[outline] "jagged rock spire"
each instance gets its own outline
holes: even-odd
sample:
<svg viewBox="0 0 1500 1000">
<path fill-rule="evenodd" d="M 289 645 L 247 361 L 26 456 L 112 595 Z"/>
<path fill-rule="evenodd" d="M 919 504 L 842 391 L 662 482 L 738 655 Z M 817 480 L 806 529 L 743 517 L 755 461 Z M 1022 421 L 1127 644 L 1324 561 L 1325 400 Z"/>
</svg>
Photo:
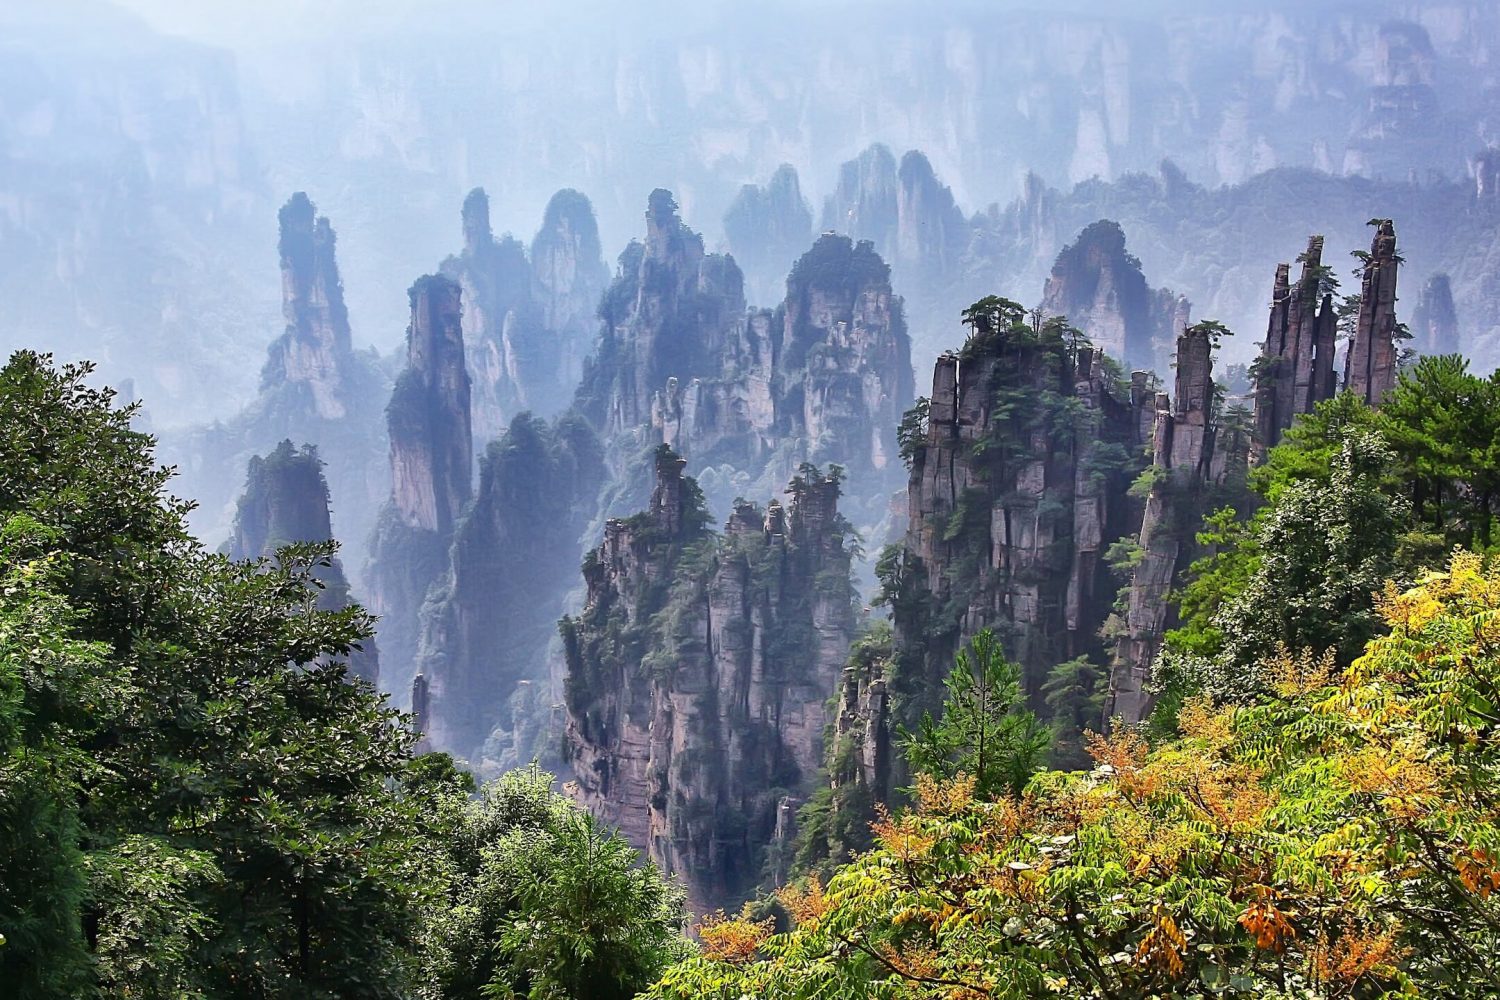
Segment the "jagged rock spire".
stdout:
<svg viewBox="0 0 1500 1000">
<path fill-rule="evenodd" d="M 262 376 L 263 390 L 285 382 L 303 385 L 311 395 L 317 416 L 326 419 L 343 418 L 348 408 L 347 368 L 352 350 L 349 321 L 335 254 L 336 236 L 328 219 L 319 215 L 305 192 L 296 192 L 279 211 L 279 247 L 285 332 L 271 347 Z"/>
<path fill-rule="evenodd" d="M 1331 294 L 1324 289 L 1323 236 L 1310 236 L 1307 249 L 1300 258 L 1302 269 L 1295 289 L 1289 283 L 1290 266 L 1284 263 L 1277 266 L 1267 334 L 1256 375 L 1255 396 L 1255 442 L 1251 461 L 1262 461 L 1267 450 L 1276 444 L 1297 415 L 1310 412 L 1317 403 L 1330 398 L 1335 394 L 1334 357 L 1336 351 L 1337 319 Z"/>
<path fill-rule="evenodd" d="M 489 200 L 487 194 L 482 187 L 476 187 L 469 192 L 464 201 L 462 208 L 462 228 L 466 255 L 474 256 L 481 253 L 493 243 L 493 234 L 491 226 Z"/>
<path fill-rule="evenodd" d="M 1371 405 L 1378 405 L 1395 384 L 1397 364 L 1395 340 L 1397 324 L 1395 312 L 1397 275 L 1400 260 L 1397 253 L 1396 236 L 1392 221 L 1372 220 L 1377 229 L 1368 256 L 1364 261 L 1358 315 L 1346 359 L 1345 388 Z"/>
<path fill-rule="evenodd" d="M 1138 540 L 1142 555 L 1133 573 L 1129 590 L 1124 633 L 1119 640 L 1111 673 L 1111 687 L 1104 720 L 1118 718 L 1128 723 L 1140 722 L 1149 714 L 1152 699 L 1145 687 L 1167 627 L 1170 608 L 1167 600 L 1187 552 L 1181 525 L 1191 522 L 1182 506 L 1194 504 L 1197 493 L 1209 477 L 1214 451 L 1212 353 L 1212 330 L 1207 323 L 1186 329 L 1178 338 L 1175 395 L 1157 394 L 1152 446 L 1155 481 L 1147 499 Z"/>
<path fill-rule="evenodd" d="M 1422 354 L 1437 355 L 1458 353 L 1460 349 L 1458 322 L 1449 276 L 1445 273 L 1436 273 L 1429 278 L 1420 294 L 1411 325 L 1417 348 Z"/>
<path fill-rule="evenodd" d="M 308 444 L 299 449 L 289 440 L 284 440 L 265 456 L 252 456 L 248 463 L 245 489 L 238 502 L 233 535 L 226 548 L 230 557 L 237 560 L 272 559 L 283 546 L 302 543 L 323 543 L 332 540 L 329 487 L 316 448 Z M 322 585 L 317 606 L 324 610 L 343 610 L 351 601 L 350 588 L 340 561 L 334 558 L 329 565 L 315 568 L 312 572 Z M 379 676 L 379 660 L 373 642 L 367 642 L 364 647 L 352 650 L 348 658 L 350 673 L 376 684 Z"/>
<path fill-rule="evenodd" d="M 472 438 L 470 418 L 470 380 L 466 369 L 461 321 L 461 292 L 457 283 L 443 276 L 430 275 L 420 278 L 410 289 L 411 320 L 407 333 L 407 368 L 398 381 L 388 410 L 394 505 L 405 524 L 445 535 L 450 532 L 472 490 Z"/>
</svg>

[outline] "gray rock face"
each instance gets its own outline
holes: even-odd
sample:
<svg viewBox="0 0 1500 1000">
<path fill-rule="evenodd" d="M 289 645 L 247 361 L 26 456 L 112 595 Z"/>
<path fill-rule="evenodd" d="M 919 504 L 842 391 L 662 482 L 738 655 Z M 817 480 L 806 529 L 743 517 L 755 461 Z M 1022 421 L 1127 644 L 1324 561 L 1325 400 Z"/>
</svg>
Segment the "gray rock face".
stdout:
<svg viewBox="0 0 1500 1000">
<path fill-rule="evenodd" d="M 284 546 L 302 543 L 322 543 L 333 539 L 328 486 L 316 448 L 309 445 L 297 450 L 290 440 L 283 440 L 270 454 L 249 458 L 246 485 L 238 503 L 233 535 L 225 548 L 230 557 L 237 560 L 271 559 Z M 329 566 L 316 568 L 313 575 L 324 585 L 317 601 L 322 610 L 341 610 L 351 603 L 350 588 L 339 559 L 332 559 Z M 350 673 L 374 685 L 379 683 L 379 659 L 373 642 L 367 642 L 364 648 L 353 650 L 348 661 Z"/>
<path fill-rule="evenodd" d="M 1074 347 L 1056 333 L 1012 329 L 977 332 L 959 355 L 943 355 L 936 364 L 925 437 L 914 448 L 908 489 L 909 519 L 904 543 L 893 598 L 893 623 L 904 676 L 922 678 L 906 696 L 920 696 L 946 674 L 962 639 L 990 626 L 1002 635 L 1009 655 L 1022 664 L 1025 689 L 1035 697 L 1051 665 L 1099 649 L 1097 634 L 1114 597 L 1102 556 L 1109 543 L 1134 529 L 1127 492 L 1142 445 L 1134 391 L 1119 387 L 1094 349 Z"/>
<path fill-rule="evenodd" d="M 1423 354 L 1434 355 L 1458 353 L 1461 349 L 1457 314 L 1453 300 L 1449 276 L 1445 273 L 1438 273 L 1431 276 L 1424 285 L 1413 314 L 1411 329 L 1417 350 Z"/>
<path fill-rule="evenodd" d="M 822 218 L 822 229 L 846 234 L 856 240 L 869 240 L 883 255 L 892 252 L 899 227 L 900 185 L 896 160 L 888 147 L 874 143 L 856 158 L 841 165 L 835 190 L 825 202 Z"/>
<path fill-rule="evenodd" d="M 1322 261 L 1323 237 L 1313 236 L 1300 260 L 1302 267 L 1296 288 L 1289 286 L 1289 264 L 1278 264 L 1273 292 L 1268 329 L 1255 376 L 1255 440 L 1251 457 L 1256 463 L 1263 461 L 1266 450 L 1275 446 L 1296 416 L 1310 412 L 1318 403 L 1335 395 L 1334 357 L 1337 345 L 1337 320 L 1331 292 L 1326 291 Z"/>
<path fill-rule="evenodd" d="M 1390 220 L 1379 220 L 1369 253 L 1362 268 L 1360 304 L 1346 359 L 1344 387 L 1371 405 L 1378 405 L 1395 384 L 1397 365 L 1395 338 L 1397 323 L 1395 311 L 1397 276 L 1399 264 L 1394 227 Z"/>
<path fill-rule="evenodd" d="M 1156 358 L 1158 343 L 1176 336 L 1187 323 L 1188 302 L 1169 292 L 1157 293 L 1148 288 L 1139 260 L 1126 251 L 1125 236 L 1119 225 L 1106 219 L 1085 227 L 1076 240 L 1059 252 L 1045 287 L 1041 309 L 1046 316 L 1064 316 L 1087 335 L 1098 349 L 1129 366 L 1151 368 Z"/>
<path fill-rule="evenodd" d="M 471 385 L 465 364 L 461 286 L 441 274 L 420 277 L 409 291 L 411 319 L 407 332 L 407 365 L 396 384 L 387 410 L 392 490 L 371 538 L 368 577 L 372 610 L 381 616 L 380 633 L 391 690 L 405 692 L 415 671 L 419 613 L 429 590 L 444 572 L 452 533 L 472 493 Z"/>
<path fill-rule="evenodd" d="M 607 524 L 603 543 L 584 563 L 589 598 L 582 613 L 561 623 L 567 660 L 568 753 L 576 776 L 576 796 L 686 883 L 693 912 L 737 905 L 759 881 L 767 846 L 786 830 L 787 796 L 806 794 L 822 760 L 827 698 L 835 686 L 856 627 L 845 526 L 837 514 L 838 482 L 809 468 L 791 483 L 787 508 L 774 500 L 764 510 L 742 501 L 719 537 L 706 531 L 696 485 L 682 476 L 682 460 L 663 448 L 656 463 L 658 484 L 646 513 Z"/>
<path fill-rule="evenodd" d="M 658 188 L 649 198 L 645 241 L 632 243 L 621 256 L 618 275 L 600 303 L 603 327 L 594 356 L 587 363 L 578 397 L 579 409 L 608 435 L 635 430 L 651 421 L 652 397 L 675 376 L 681 383 L 719 375 L 727 346 L 740 338 L 745 312 L 742 274 L 732 258 L 705 253 L 702 238 L 682 223 L 671 193 Z"/>
<path fill-rule="evenodd" d="M 813 239 L 811 208 L 802 194 L 797 170 L 789 164 L 781 164 L 765 186 L 745 184 L 726 212 L 723 221 L 729 251 L 744 271 L 752 299 L 758 303 L 773 300 L 792 263 Z"/>
<path fill-rule="evenodd" d="M 582 359 L 593 337 L 596 307 L 607 277 L 600 253 L 597 227 L 587 197 L 567 189 L 553 195 L 529 253 L 523 244 L 508 234 L 496 239 L 491 228 L 488 196 L 478 187 L 467 196 L 462 214 L 464 250 L 443 262 L 442 272 L 461 284 L 465 306 L 463 318 L 467 363 L 474 385 L 473 416 L 476 443 L 481 445 L 502 435 L 512 417 L 525 410 L 549 417 L 565 407 L 581 375 Z"/>
<path fill-rule="evenodd" d="M 588 525 L 605 472 L 601 445 L 583 420 L 566 417 L 553 426 L 524 413 L 514 418 L 504 437 L 490 444 L 483 459 L 477 497 L 454 533 L 443 580 L 431 590 L 423 610 L 417 665 L 429 688 L 428 735 L 433 745 L 464 757 L 487 773 L 525 765 L 535 755 L 554 756 L 558 732 L 550 746 L 538 746 L 516 732 L 538 723 L 533 710 L 557 703 L 549 683 L 547 654 L 570 589 L 576 584 L 580 536 Z M 518 710 L 513 701 L 526 685 L 538 690 L 543 704 Z"/>
<path fill-rule="evenodd" d="M 1171 399 L 1164 392 L 1156 395 L 1152 447 L 1155 476 L 1147 501 L 1138 537 L 1141 555 L 1130 582 L 1124 634 L 1119 639 L 1111 675 L 1111 689 L 1104 719 L 1120 718 L 1127 723 L 1139 722 L 1149 713 L 1151 698 L 1145 687 L 1167 626 L 1170 610 L 1168 595 L 1180 569 L 1188 538 L 1182 526 L 1190 524 L 1196 495 L 1211 478 L 1214 451 L 1212 345 L 1207 329 L 1200 326 L 1187 329 L 1178 339 L 1175 393 Z"/>
<path fill-rule="evenodd" d="M 279 212 L 283 314 L 287 325 L 284 334 L 271 345 L 262 377 L 262 386 L 290 385 L 304 387 L 316 416 L 327 420 L 345 417 L 349 406 L 347 370 L 351 362 L 352 348 L 349 320 L 335 256 L 336 238 L 328 218 L 318 216 L 306 193 L 296 192 Z"/>
</svg>

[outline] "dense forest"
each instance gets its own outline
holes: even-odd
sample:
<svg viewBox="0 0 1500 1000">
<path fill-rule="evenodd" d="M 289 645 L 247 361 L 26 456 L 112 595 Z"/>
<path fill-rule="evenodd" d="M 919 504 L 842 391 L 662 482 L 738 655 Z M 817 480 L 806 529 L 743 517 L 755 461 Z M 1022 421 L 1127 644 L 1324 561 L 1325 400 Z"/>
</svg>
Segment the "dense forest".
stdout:
<svg viewBox="0 0 1500 1000">
<path fill-rule="evenodd" d="M 897 629 L 867 619 L 829 689 L 827 753 L 789 843 L 772 844 L 764 880 L 741 909 L 690 913 L 683 886 L 530 765 L 481 786 L 353 669 L 373 636 L 372 617 L 348 599 L 331 545 L 273 533 L 274 552 L 211 552 L 192 538 L 150 437 L 130 426 L 139 409 L 89 385 L 89 369 L 20 351 L 0 370 L 0 506 L 5 582 L 0 592 L 0 932 L 0 971 L 15 997 L 583 997 L 1495 996 L 1500 923 L 1500 659 L 1494 647 L 1500 575 L 1490 556 L 1500 481 L 1500 376 L 1477 377 L 1456 354 L 1409 359 L 1373 407 L 1353 387 L 1299 412 L 1238 484 L 1173 477 L 1170 466 L 1094 462 L 1098 481 L 1133 473 L 1135 497 L 1195 512 L 1165 631 L 1138 724 L 1106 718 L 1105 685 L 1085 655 L 1037 673 L 1006 628 L 968 631 L 922 693 L 913 690 L 909 607 L 914 593 L 887 558 L 881 576 Z M 651 510 L 614 526 L 583 568 L 592 594 L 583 619 L 563 622 L 570 666 L 596 671 L 639 655 L 648 687 L 694 655 L 692 614 L 712 614 L 726 583 L 805 631 L 821 629 L 819 595 L 846 609 L 851 526 L 834 513 L 841 479 L 804 466 L 788 512 L 745 505 L 717 537 L 683 461 L 661 446 Z M 974 482 L 1001 481 L 1023 457 L 1004 438 L 1078 420 L 1067 398 L 1026 391 L 1025 378 L 1102 370 L 1078 330 L 1036 323 L 1012 302 L 989 298 L 964 313 L 972 335 L 957 363 L 965 386 L 986 357 L 1011 357 L 985 434 L 973 439 Z M 956 405 L 936 392 L 901 421 L 901 454 L 918 475 Z M 1178 391 L 1208 370 L 1182 360 L 1227 332 L 1201 323 L 1179 338 Z M 251 468 L 262 487 L 283 466 L 320 480 L 316 455 L 286 448 Z M 1222 441 L 1239 420 L 1221 385 L 1199 401 Z M 1122 581 L 1118 608 L 1148 552 L 1115 551 L 1105 572 Z M 960 505 L 940 533 L 961 547 L 969 517 Z M 609 689 L 599 677 L 568 694 L 581 707 Z M 1101 382 L 1107 400 L 1131 393 L 1118 373 Z M 1194 416 L 1157 410 L 1185 436 Z M 886 701 L 879 726 L 870 720 L 871 687 Z M 1125 634 L 1105 623 L 1104 654 Z M 695 802 L 674 806 L 691 825 Z"/>
</svg>

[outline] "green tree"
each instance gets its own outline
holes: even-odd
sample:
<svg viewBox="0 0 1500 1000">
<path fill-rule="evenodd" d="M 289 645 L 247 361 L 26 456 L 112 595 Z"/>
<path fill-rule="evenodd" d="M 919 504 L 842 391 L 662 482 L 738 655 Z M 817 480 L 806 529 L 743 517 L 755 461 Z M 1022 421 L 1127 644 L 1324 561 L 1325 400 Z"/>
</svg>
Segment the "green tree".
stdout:
<svg viewBox="0 0 1500 1000">
<path fill-rule="evenodd" d="M 986 629 L 974 636 L 967 650 L 961 650 L 945 682 L 946 694 L 938 721 L 928 712 L 924 713 L 915 732 L 902 730 L 901 742 L 912 771 L 945 780 L 963 772 L 976 780 L 976 793 L 982 797 L 1020 792 L 1033 772 L 1042 766 L 1050 741 L 1048 731 L 1024 705 L 1020 689 L 1020 667 L 1007 659 L 993 631 Z"/>
<path fill-rule="evenodd" d="M 682 952 L 683 898 L 680 889 L 651 866 L 638 865 L 638 856 L 626 841 L 551 789 L 552 777 L 534 765 L 488 784 L 477 799 L 452 795 L 437 807 L 440 850 L 433 877 L 442 890 L 433 898 L 423 934 L 425 995 L 446 1000 L 525 997 L 531 1000 L 625 1000 L 648 986 Z"/>
</svg>

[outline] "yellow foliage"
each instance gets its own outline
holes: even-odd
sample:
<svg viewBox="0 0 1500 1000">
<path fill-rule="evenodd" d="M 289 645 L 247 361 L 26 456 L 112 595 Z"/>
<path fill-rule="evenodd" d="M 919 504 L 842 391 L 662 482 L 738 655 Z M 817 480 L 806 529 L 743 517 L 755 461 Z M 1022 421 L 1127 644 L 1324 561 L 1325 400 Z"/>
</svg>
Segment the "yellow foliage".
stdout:
<svg viewBox="0 0 1500 1000">
<path fill-rule="evenodd" d="M 928 773 L 920 773 L 916 776 L 915 785 L 919 812 L 929 815 L 949 815 L 961 811 L 972 803 L 976 780 L 973 776 L 960 773 L 951 779 L 941 780 Z"/>
<path fill-rule="evenodd" d="M 745 914 L 729 917 L 721 910 L 704 918 L 697 930 L 703 955 L 709 959 L 737 964 L 748 962 L 755 957 L 762 944 L 769 938 L 774 928 L 774 920 L 768 919 L 757 921 L 751 919 Z"/>
<path fill-rule="evenodd" d="M 829 902 L 821 882 L 816 875 L 811 875 L 802 887 L 788 885 L 775 894 L 797 925 L 815 925 L 817 920 L 828 910 Z"/>
</svg>

